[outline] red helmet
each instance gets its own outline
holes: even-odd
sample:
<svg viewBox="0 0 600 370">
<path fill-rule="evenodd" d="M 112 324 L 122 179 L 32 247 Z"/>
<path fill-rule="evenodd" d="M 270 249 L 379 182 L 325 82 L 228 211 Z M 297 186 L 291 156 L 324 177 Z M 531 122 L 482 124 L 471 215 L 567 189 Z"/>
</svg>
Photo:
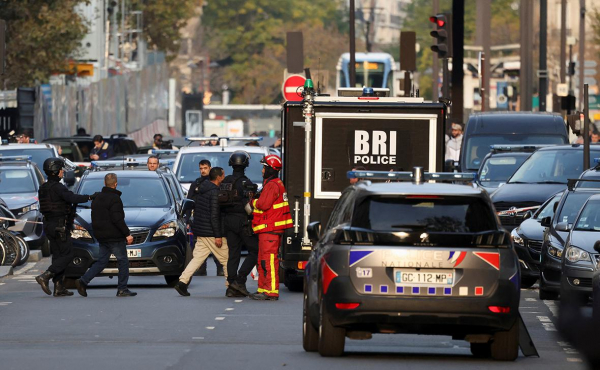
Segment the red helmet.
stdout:
<svg viewBox="0 0 600 370">
<path fill-rule="evenodd" d="M 282 162 L 279 156 L 275 155 L 268 155 L 261 159 L 261 164 L 262 162 L 263 166 L 268 166 L 272 168 L 277 171 L 280 171 L 282 168 Z"/>
</svg>

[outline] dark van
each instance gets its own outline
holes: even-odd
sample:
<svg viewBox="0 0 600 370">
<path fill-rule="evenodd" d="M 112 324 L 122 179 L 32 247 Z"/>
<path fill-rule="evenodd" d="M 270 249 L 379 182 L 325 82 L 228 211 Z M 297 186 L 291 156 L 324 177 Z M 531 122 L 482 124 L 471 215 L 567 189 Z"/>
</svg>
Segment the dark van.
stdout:
<svg viewBox="0 0 600 370">
<path fill-rule="evenodd" d="M 490 151 L 490 145 L 497 145 L 556 144 L 569 144 L 569 139 L 566 124 L 560 115 L 551 113 L 513 112 L 486 112 L 471 115 L 466 125 L 460 155 L 460 170 L 464 172 L 477 172 L 484 158 Z"/>
</svg>

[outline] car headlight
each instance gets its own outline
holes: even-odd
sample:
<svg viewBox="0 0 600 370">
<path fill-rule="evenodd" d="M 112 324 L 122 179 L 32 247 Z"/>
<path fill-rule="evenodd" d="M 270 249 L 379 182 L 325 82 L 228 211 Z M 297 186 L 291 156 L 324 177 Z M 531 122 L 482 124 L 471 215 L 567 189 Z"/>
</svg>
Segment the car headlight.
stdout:
<svg viewBox="0 0 600 370">
<path fill-rule="evenodd" d="M 173 237 L 175 234 L 177 230 L 177 222 L 175 221 L 170 221 L 160 226 L 154 234 L 152 239 L 153 241 L 158 240 L 160 240 Z"/>
<path fill-rule="evenodd" d="M 73 229 L 71 232 L 71 237 L 74 239 L 87 239 L 91 240 L 92 238 L 90 233 L 83 227 L 77 224 L 73 224 Z"/>
<path fill-rule="evenodd" d="M 568 261 L 572 263 L 576 263 L 582 261 L 591 262 L 590 255 L 589 253 L 579 248 L 572 246 L 571 246 L 567 248 L 565 257 Z"/>
<path fill-rule="evenodd" d="M 39 208 L 39 203 L 37 202 L 34 203 L 29 205 L 19 210 L 18 214 L 20 215 L 24 214 L 33 210 L 38 210 Z"/>
<path fill-rule="evenodd" d="M 562 258 L 563 250 L 552 245 L 549 245 L 548 248 L 547 253 L 552 257 L 557 259 L 561 259 Z"/>
<path fill-rule="evenodd" d="M 524 239 L 518 234 L 517 229 L 513 229 L 511 232 L 511 237 L 514 243 L 520 245 L 520 246 L 524 246 Z"/>
</svg>

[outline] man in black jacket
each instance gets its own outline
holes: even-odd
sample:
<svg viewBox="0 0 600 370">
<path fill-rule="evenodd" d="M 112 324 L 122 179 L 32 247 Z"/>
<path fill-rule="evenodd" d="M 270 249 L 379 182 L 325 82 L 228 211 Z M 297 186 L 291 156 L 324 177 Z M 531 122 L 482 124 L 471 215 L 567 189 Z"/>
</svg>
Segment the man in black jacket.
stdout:
<svg viewBox="0 0 600 370">
<path fill-rule="evenodd" d="M 219 189 L 221 183 L 225 177 L 223 169 L 219 167 L 215 167 L 210 170 L 209 177 L 209 181 L 203 181 L 200 186 L 198 195 L 195 199 L 194 220 L 192 226 L 192 230 L 196 238 L 196 244 L 193 253 L 193 257 L 180 277 L 175 289 L 183 296 L 189 296 L 190 294 L 187 289 L 190 280 L 195 271 L 199 269 L 211 252 L 214 254 L 223 266 L 227 266 L 228 253 L 228 249 L 224 233 L 218 197 Z M 225 271 L 225 277 L 227 277 L 227 271 Z"/>
<path fill-rule="evenodd" d="M 204 159 L 199 162 L 200 177 L 198 178 L 192 183 L 190 185 L 188 193 L 187 198 L 195 201 L 199 193 L 200 185 L 208 179 L 211 168 L 211 161 Z M 217 258 L 213 255 L 212 255 L 215 265 L 217 269 L 217 276 L 224 276 L 223 266 L 219 262 Z M 207 276 L 207 265 L 206 260 L 201 266 L 198 271 L 198 275 L 203 276 Z M 186 219 L 190 221 L 191 215 L 191 210 L 186 215 Z M 188 223 L 191 225 L 191 222 Z"/>
<path fill-rule="evenodd" d="M 133 244 L 133 239 L 125 222 L 125 215 L 122 201 L 120 197 L 122 193 L 116 189 L 117 185 L 117 175 L 113 173 L 109 173 L 104 178 L 105 185 L 100 193 L 96 196 L 92 203 L 91 208 L 92 226 L 94 235 L 99 242 L 100 252 L 99 258 L 81 278 L 76 281 L 77 290 L 80 295 L 86 297 L 87 293 L 86 289 L 91 280 L 107 267 L 111 253 L 117 258 L 119 272 L 118 277 L 118 288 L 117 297 L 134 296 L 138 293 L 131 292 L 127 287 L 129 273 L 129 261 L 128 261 L 126 244 Z"/>
<path fill-rule="evenodd" d="M 49 243 L 52 254 L 52 264 L 44 273 L 36 277 L 36 281 L 41 285 L 43 291 L 48 295 L 52 294 L 48 286 L 51 278 L 54 283 L 54 297 L 74 295 L 64 287 L 64 271 L 73 259 L 72 243 L 70 230 L 71 230 L 74 215 L 73 204 L 84 203 L 92 198 L 88 195 L 81 195 L 75 194 L 68 190 L 60 181 L 64 174 L 65 163 L 62 158 L 54 157 L 44 160 L 43 169 L 48 177 L 48 181 L 39 187 L 39 194 L 40 210 L 44 217 L 44 231 Z"/>
</svg>

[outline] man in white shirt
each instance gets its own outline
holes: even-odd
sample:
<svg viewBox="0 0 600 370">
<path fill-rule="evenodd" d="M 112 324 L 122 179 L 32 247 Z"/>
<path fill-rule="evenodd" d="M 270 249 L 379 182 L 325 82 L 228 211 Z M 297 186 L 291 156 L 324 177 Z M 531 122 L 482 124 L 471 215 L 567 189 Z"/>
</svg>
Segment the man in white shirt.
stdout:
<svg viewBox="0 0 600 370">
<path fill-rule="evenodd" d="M 451 127 L 451 135 L 446 135 L 446 146 L 445 159 L 447 160 L 451 159 L 455 161 L 458 161 L 460 157 L 460 153 L 463 136 L 462 127 L 459 123 L 453 123 Z"/>
</svg>

